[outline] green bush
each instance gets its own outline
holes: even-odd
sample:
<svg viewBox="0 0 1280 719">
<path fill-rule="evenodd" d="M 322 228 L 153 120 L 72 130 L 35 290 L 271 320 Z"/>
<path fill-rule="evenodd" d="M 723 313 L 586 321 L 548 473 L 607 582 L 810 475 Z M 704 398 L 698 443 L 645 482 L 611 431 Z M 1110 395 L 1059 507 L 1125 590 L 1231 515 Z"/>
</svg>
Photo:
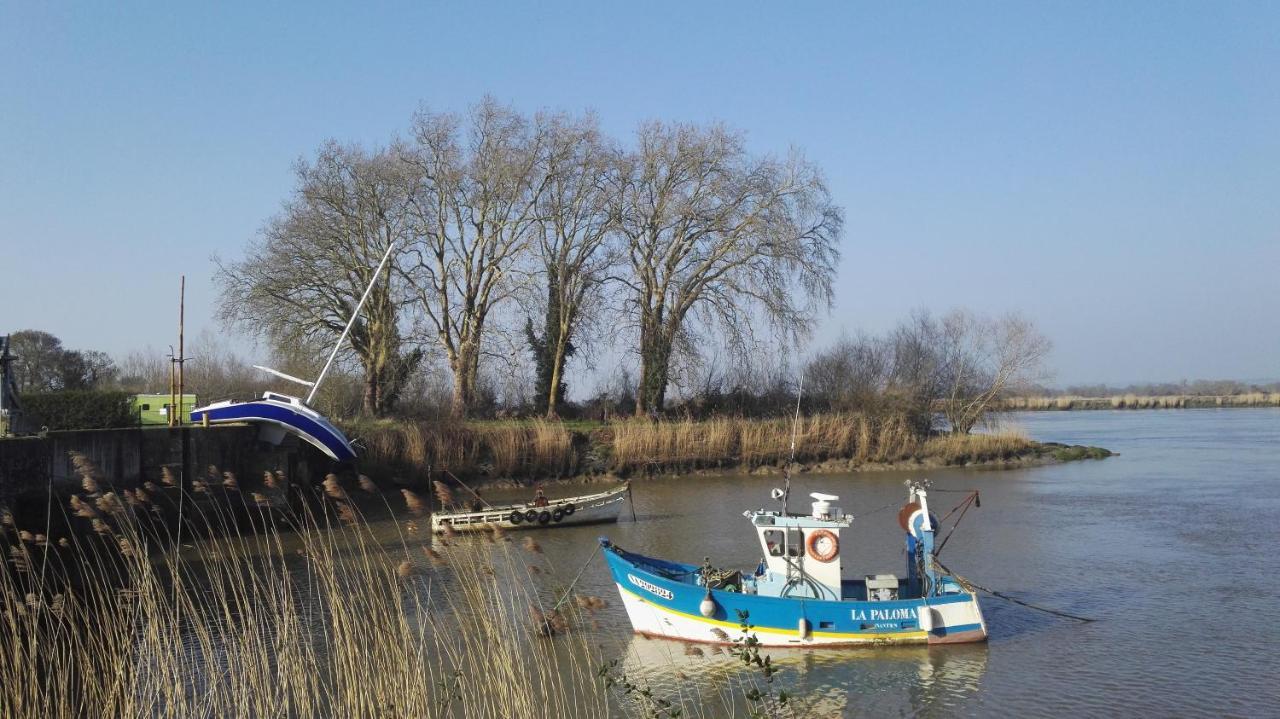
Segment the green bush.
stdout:
<svg viewBox="0 0 1280 719">
<path fill-rule="evenodd" d="M 33 428 L 46 427 L 50 430 L 92 429 L 130 427 L 138 425 L 139 421 L 132 408 L 131 394 L 119 391 L 76 390 L 70 391 L 25 394 L 20 396 L 20 403 L 28 425 Z"/>
</svg>

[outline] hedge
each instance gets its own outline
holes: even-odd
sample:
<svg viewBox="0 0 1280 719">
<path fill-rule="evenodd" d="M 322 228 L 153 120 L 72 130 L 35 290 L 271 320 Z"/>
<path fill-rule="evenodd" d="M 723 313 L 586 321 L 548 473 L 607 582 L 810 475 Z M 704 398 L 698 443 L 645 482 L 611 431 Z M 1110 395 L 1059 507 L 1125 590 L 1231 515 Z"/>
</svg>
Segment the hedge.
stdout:
<svg viewBox="0 0 1280 719">
<path fill-rule="evenodd" d="M 43 427 L 53 430 L 93 429 L 131 427 L 139 425 L 139 419 L 133 410 L 132 395 L 126 392 L 113 391 L 78 390 L 57 392 L 22 394 L 19 399 L 26 424 L 33 429 Z"/>
</svg>

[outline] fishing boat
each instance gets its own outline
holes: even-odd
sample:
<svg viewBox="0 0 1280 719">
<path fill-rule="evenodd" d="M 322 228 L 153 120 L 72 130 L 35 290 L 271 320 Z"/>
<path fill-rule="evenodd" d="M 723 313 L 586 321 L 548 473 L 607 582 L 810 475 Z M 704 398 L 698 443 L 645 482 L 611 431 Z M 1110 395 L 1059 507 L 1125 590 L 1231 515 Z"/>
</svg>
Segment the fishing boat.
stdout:
<svg viewBox="0 0 1280 719">
<path fill-rule="evenodd" d="M 929 511 L 927 482 L 909 482 L 907 501 L 899 513 L 899 523 L 905 531 L 906 575 L 884 574 L 858 575 L 841 546 L 841 534 L 855 519 L 833 504 L 839 496 L 813 492 L 811 513 L 804 515 L 787 512 L 786 490 L 773 489 L 773 498 L 782 500 L 782 510 L 750 510 L 743 513 L 754 529 L 763 558 L 754 570 L 730 571 L 648 557 L 625 550 L 605 538 L 600 539 L 611 573 L 635 632 L 645 635 L 704 643 L 731 643 L 749 631 L 763 646 L 804 647 L 902 643 L 939 644 L 984 641 L 988 632 L 974 587 L 943 569 L 936 559 L 934 542 L 939 520 Z"/>
<path fill-rule="evenodd" d="M 285 380 L 305 386 L 310 390 L 305 399 L 275 392 L 267 392 L 259 399 L 245 401 L 225 400 L 193 409 L 190 418 L 193 423 L 210 425 L 244 423 L 256 424 L 259 428 L 259 439 L 278 445 L 286 433 L 294 435 L 314 446 L 335 461 L 348 462 L 356 458 L 355 448 L 344 433 L 310 405 L 377 281 L 397 244 L 391 242 L 316 380 L 309 381 L 266 367 L 254 365 L 259 369 Z"/>
<path fill-rule="evenodd" d="M 434 512 L 431 517 L 432 530 L 436 532 L 455 531 L 483 531 L 495 526 L 505 529 L 535 529 L 612 522 L 616 522 L 624 505 L 630 498 L 629 483 L 604 492 L 557 499 L 546 499 L 544 504 L 536 500 L 528 503 L 485 507 L 477 511 L 452 511 Z"/>
</svg>

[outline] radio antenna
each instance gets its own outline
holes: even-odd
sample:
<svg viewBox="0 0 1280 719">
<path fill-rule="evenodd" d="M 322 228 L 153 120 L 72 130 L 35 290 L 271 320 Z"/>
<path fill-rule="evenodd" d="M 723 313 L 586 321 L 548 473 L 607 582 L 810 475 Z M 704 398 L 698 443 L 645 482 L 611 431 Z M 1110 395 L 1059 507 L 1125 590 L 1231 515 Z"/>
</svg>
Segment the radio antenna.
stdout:
<svg viewBox="0 0 1280 719">
<path fill-rule="evenodd" d="M 790 447 L 790 456 L 784 474 L 785 481 L 782 500 L 784 517 L 788 514 L 788 505 L 792 467 L 794 465 L 802 395 L 803 391 L 803 372 L 800 372 L 796 405 L 793 423 L 793 429 Z"/>
</svg>

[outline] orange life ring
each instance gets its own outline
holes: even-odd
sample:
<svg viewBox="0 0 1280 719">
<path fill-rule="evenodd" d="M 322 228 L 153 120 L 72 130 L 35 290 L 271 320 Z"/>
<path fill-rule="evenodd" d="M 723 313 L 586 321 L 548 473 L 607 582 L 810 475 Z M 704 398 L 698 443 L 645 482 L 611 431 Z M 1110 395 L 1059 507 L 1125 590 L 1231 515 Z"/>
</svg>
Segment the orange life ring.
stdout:
<svg viewBox="0 0 1280 719">
<path fill-rule="evenodd" d="M 809 556 L 817 561 L 827 563 L 833 561 L 839 552 L 839 542 L 838 537 L 834 532 L 824 529 L 820 529 L 810 533 L 806 539 L 806 546 Z M 821 551 L 817 548 L 818 542 L 824 539 L 829 540 L 829 545 L 826 551 Z"/>
</svg>

